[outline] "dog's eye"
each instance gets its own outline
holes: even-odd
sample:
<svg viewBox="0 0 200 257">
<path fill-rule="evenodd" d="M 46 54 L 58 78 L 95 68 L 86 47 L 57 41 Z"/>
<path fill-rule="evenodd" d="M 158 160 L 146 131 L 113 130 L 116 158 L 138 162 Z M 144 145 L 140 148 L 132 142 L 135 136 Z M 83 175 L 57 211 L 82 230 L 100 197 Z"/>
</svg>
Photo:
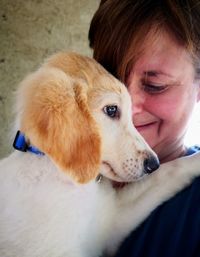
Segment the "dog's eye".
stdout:
<svg viewBox="0 0 200 257">
<path fill-rule="evenodd" d="M 120 113 L 119 110 L 118 106 L 114 105 L 107 105 L 109 106 L 105 106 L 103 109 L 104 113 L 108 115 L 109 117 L 114 118 L 119 118 Z"/>
</svg>

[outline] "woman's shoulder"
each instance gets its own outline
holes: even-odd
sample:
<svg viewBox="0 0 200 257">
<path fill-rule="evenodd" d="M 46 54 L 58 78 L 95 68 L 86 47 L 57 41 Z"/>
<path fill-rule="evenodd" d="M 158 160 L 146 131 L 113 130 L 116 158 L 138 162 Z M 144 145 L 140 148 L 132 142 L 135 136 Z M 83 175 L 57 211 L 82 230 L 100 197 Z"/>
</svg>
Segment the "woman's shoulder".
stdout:
<svg viewBox="0 0 200 257">
<path fill-rule="evenodd" d="M 187 215 L 193 217 L 197 214 L 200 216 L 200 204 L 196 204 L 200 202 L 200 177 L 197 177 L 191 184 L 178 193 L 173 197 L 160 206 L 155 210 L 155 214 L 152 215 L 164 215 L 166 212 L 172 219 L 176 220 L 176 215 L 179 213 L 181 217 L 185 210 L 186 211 Z M 200 151 L 200 146 L 198 145 L 188 147 L 186 155 L 188 156 Z M 190 211 L 194 209 L 198 212 L 194 213 Z M 200 170 L 200 166 L 199 164 L 199 168 Z"/>
<path fill-rule="evenodd" d="M 193 145 L 195 146 L 191 146 L 187 148 L 186 156 L 193 154 L 200 151 L 200 145 Z"/>
<path fill-rule="evenodd" d="M 187 257 L 196 256 L 197 247 L 199 252 L 200 238 L 200 177 L 198 177 L 190 185 L 154 210 L 146 220 L 134 231 L 132 233 L 122 245 L 117 257 L 121 256 L 138 257 L 179 256 L 183 256 Z M 186 155 L 190 155 L 200 151 L 200 146 L 189 147 Z"/>
<path fill-rule="evenodd" d="M 200 145 L 193 145 L 195 146 L 191 146 L 187 149 L 186 156 L 188 156 L 198 152 L 200 152 Z M 198 177 L 198 179 L 197 177 L 191 185 L 192 188 L 197 186 L 197 189 L 200 194 L 200 177 Z M 199 170 L 200 168 L 200 163 L 199 165 Z"/>
</svg>

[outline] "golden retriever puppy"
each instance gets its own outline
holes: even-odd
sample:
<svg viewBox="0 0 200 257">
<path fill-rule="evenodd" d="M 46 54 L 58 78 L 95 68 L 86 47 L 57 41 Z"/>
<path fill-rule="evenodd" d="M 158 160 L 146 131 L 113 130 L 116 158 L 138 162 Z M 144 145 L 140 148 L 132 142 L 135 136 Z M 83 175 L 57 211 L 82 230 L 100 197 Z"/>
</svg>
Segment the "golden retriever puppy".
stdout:
<svg viewBox="0 0 200 257">
<path fill-rule="evenodd" d="M 19 130 L 15 139 L 14 146 L 18 150 L 0 162 L 0 256 L 5 257 L 98 257 L 104 252 L 112 255 L 115 251 L 124 237 L 147 217 L 154 208 L 183 188 L 195 177 L 199 175 L 200 154 L 172 161 L 163 165 L 153 173 L 160 165 L 155 154 L 148 146 L 133 126 L 131 118 L 131 101 L 125 86 L 106 71 L 92 59 L 73 53 L 58 53 L 46 61 L 39 70 L 29 75 L 20 85 L 17 96 L 17 119 L 16 123 Z M 120 189 L 113 187 L 114 182 L 133 182 Z"/>
</svg>

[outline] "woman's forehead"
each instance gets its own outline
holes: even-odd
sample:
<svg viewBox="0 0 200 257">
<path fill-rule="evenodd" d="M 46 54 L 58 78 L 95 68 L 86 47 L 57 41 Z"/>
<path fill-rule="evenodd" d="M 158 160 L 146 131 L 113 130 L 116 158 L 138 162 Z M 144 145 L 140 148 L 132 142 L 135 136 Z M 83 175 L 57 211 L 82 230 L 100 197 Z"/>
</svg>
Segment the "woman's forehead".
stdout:
<svg viewBox="0 0 200 257">
<path fill-rule="evenodd" d="M 162 75 L 167 76 L 172 76 L 173 70 L 180 69 L 185 65 L 189 66 L 193 66 L 192 58 L 186 48 L 181 45 L 166 31 L 163 31 L 155 34 L 153 29 L 145 38 L 144 42 L 137 51 L 139 52 L 138 56 L 134 63 L 132 68 L 140 71 L 144 74 L 150 76 Z"/>
</svg>

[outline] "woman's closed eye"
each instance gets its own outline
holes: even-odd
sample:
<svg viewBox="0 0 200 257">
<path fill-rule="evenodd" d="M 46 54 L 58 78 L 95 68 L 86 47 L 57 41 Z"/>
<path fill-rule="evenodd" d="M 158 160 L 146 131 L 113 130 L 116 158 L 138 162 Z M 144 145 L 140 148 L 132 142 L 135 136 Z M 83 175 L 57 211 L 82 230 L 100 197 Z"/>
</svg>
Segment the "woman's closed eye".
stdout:
<svg viewBox="0 0 200 257">
<path fill-rule="evenodd" d="M 166 90 L 168 89 L 168 85 L 155 84 L 146 82 L 142 82 L 142 87 L 144 91 L 150 94 L 157 94 L 162 93 Z"/>
</svg>

